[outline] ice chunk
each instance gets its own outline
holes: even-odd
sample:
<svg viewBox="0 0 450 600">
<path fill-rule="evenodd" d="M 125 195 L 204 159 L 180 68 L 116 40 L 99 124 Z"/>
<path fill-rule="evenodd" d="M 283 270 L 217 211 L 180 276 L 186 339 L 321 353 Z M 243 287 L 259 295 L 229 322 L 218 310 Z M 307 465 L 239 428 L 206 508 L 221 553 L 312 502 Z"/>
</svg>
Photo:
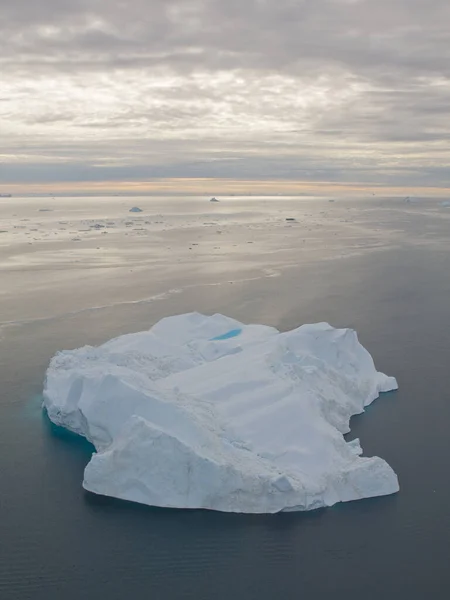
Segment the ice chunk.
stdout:
<svg viewBox="0 0 450 600">
<path fill-rule="evenodd" d="M 141 208 L 137 207 L 133 207 L 128 211 L 134 213 L 139 213 L 144 211 Z"/>
<path fill-rule="evenodd" d="M 99 347 L 88 347 L 58 353 L 52 360 L 45 379 L 44 404 L 52 421 L 90 439 L 97 451 L 86 468 L 83 486 L 92 492 L 156 506 L 187 508 L 204 508 L 231 512 L 270 513 L 286 510 L 308 510 L 350 500 L 393 493 L 399 489 L 396 475 L 383 459 L 363 457 L 359 440 L 345 442 L 351 416 L 360 412 L 382 392 L 397 388 L 396 380 L 377 372 L 370 354 L 359 343 L 354 330 L 338 330 L 325 323 L 306 325 L 285 333 L 262 325 L 245 325 L 222 315 L 206 316 L 195 313 L 165 318 L 149 330 L 116 338 Z"/>
</svg>

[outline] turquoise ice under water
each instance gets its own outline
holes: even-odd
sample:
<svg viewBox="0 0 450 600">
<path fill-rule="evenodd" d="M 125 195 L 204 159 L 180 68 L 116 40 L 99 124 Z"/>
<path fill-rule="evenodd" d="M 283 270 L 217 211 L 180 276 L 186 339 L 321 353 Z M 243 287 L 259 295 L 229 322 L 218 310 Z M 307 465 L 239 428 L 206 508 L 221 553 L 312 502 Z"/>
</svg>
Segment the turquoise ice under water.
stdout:
<svg viewBox="0 0 450 600">
<path fill-rule="evenodd" d="M 229 339 L 234 338 L 238 336 L 242 333 L 242 329 L 238 328 L 216 337 L 212 338 L 211 341 L 220 341 Z"/>
</svg>

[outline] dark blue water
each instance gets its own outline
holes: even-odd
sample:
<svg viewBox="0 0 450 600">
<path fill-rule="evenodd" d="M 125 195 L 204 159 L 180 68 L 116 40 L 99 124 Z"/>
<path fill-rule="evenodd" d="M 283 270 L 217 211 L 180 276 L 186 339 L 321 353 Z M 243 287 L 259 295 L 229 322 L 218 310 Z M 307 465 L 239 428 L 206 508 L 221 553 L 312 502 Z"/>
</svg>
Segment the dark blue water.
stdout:
<svg viewBox="0 0 450 600">
<path fill-rule="evenodd" d="M 450 456 L 450 263 L 448 252 L 436 246 L 414 246 L 299 269 L 274 278 L 234 285 L 225 296 L 220 288 L 194 290 L 158 304 L 117 308 L 8 328 L 0 344 L 0 599 L 5 600 L 58 600 L 147 598 L 205 600 L 303 598 L 310 600 L 356 598 L 370 599 L 406 597 L 410 600 L 450 598 L 450 485 L 448 475 Z M 56 350 L 89 343 L 96 344 L 118 334 L 148 327 L 162 315 L 193 309 L 223 312 L 243 320 L 264 322 L 287 329 L 305 322 L 327 320 L 337 326 L 353 326 L 374 357 L 379 369 L 397 377 L 401 389 L 376 401 L 365 414 L 352 420 L 352 437 L 360 437 L 366 455 L 382 455 L 398 473 L 401 489 L 398 495 L 340 505 L 316 512 L 257 516 L 156 509 L 92 495 L 81 490 L 83 470 L 93 449 L 85 441 L 51 426 L 41 412 L 39 398 L 48 361 Z"/>
</svg>

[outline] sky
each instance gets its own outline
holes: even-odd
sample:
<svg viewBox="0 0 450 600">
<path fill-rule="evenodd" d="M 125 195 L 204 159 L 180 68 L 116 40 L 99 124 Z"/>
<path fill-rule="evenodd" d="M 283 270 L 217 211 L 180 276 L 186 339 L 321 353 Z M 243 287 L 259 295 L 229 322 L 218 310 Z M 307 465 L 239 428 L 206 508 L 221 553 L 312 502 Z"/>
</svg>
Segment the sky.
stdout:
<svg viewBox="0 0 450 600">
<path fill-rule="evenodd" d="M 450 194 L 450 1 L 439 0 L 0 0 L 0 193 L 288 193 L 417 193 Z"/>
</svg>

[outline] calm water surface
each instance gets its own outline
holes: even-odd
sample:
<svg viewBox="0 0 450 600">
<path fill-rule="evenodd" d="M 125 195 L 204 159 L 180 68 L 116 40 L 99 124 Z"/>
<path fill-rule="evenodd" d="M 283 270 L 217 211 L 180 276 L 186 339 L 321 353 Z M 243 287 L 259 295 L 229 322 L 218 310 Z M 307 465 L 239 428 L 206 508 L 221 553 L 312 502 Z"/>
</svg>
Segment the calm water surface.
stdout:
<svg viewBox="0 0 450 600">
<path fill-rule="evenodd" d="M 305 261 L 276 277 L 263 277 L 224 286 L 194 286 L 161 302 L 128 304 L 2 328 L 0 342 L 0 596 L 1 600 L 74 600 L 96 598 L 115 600 L 137 598 L 205 600 L 299 598 L 315 599 L 360 597 L 366 600 L 383 598 L 442 599 L 450 598 L 450 485 L 448 479 L 450 451 L 450 255 L 446 240 L 449 236 L 448 220 L 424 216 L 414 212 L 390 217 L 404 234 L 401 243 L 384 251 L 358 254 L 341 260 Z M 246 321 L 261 321 L 284 329 L 325 319 L 336 326 L 353 326 L 374 357 L 379 369 L 397 376 L 401 390 L 378 399 L 363 415 L 353 419 L 351 437 L 360 437 L 366 455 L 380 455 L 398 472 L 401 488 L 399 495 L 345 504 L 314 512 L 263 516 L 230 515 L 210 512 L 155 509 L 88 494 L 81 489 L 82 472 L 93 450 L 87 442 L 52 427 L 40 411 L 40 394 L 48 360 L 59 349 L 99 343 L 115 335 L 148 327 L 163 315 L 196 309 L 207 312 L 222 312 Z M 33 290 L 29 290 L 27 301 L 33 309 Z"/>
</svg>

